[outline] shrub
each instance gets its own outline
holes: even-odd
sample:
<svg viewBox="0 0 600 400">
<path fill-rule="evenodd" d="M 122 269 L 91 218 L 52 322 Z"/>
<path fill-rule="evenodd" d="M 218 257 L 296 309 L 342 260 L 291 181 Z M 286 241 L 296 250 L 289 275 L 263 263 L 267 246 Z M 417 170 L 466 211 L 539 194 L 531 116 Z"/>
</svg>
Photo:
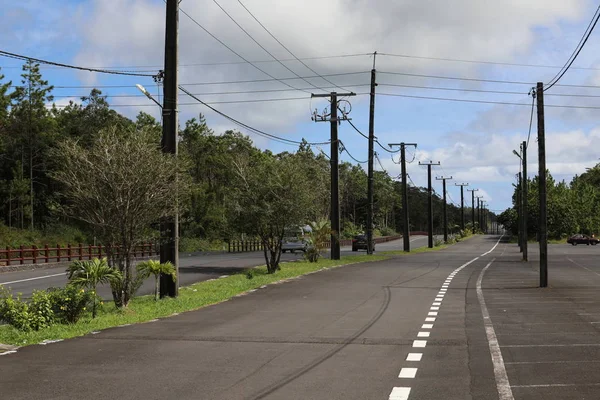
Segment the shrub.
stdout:
<svg viewBox="0 0 600 400">
<path fill-rule="evenodd" d="M 332 233 L 329 223 L 326 219 L 320 219 L 322 220 L 312 222 L 310 225 L 312 229 L 308 242 L 308 248 L 304 255 L 305 258 L 310 262 L 317 262 L 319 258 L 326 248 L 326 242 L 329 241 Z"/>
<path fill-rule="evenodd" d="M 443 242 L 442 240 L 438 238 L 434 238 L 434 247 L 442 246 Z"/>
<path fill-rule="evenodd" d="M 384 227 L 380 229 L 381 236 L 391 236 L 396 235 L 396 233 L 393 228 L 388 227 Z"/>
<path fill-rule="evenodd" d="M 50 298 L 47 292 L 43 291 L 34 291 L 31 300 L 27 302 L 21 299 L 21 293 L 14 299 L 11 291 L 0 286 L 0 320 L 3 321 L 19 330 L 27 332 L 33 330 L 38 330 L 50 326 L 54 321 L 54 315 Z"/>
<path fill-rule="evenodd" d="M 63 288 L 52 288 L 48 289 L 48 292 L 52 307 L 56 320 L 61 323 L 76 323 L 82 316 L 95 297 L 98 297 L 94 291 L 87 291 L 72 285 L 67 285 Z"/>
<path fill-rule="evenodd" d="M 150 260 L 139 263 L 136 268 L 137 272 L 137 278 L 139 278 L 140 282 L 144 280 L 152 275 L 155 277 L 155 300 L 159 300 L 159 295 L 160 281 L 159 279 L 161 274 L 170 275 L 175 281 L 177 278 L 175 267 L 171 262 L 161 263 L 155 260 Z"/>
</svg>

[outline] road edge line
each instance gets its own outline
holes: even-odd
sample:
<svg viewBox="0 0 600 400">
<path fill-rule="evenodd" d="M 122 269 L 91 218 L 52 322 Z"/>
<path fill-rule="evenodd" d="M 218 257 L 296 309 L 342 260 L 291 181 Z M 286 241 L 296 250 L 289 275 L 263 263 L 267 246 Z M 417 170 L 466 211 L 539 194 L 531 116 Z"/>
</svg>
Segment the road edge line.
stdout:
<svg viewBox="0 0 600 400">
<path fill-rule="evenodd" d="M 478 278 L 476 285 L 477 296 L 480 304 L 483 320 L 493 365 L 496 384 L 500 400 L 514 400 L 500 348 L 497 338 L 484 298 L 482 288 L 482 283 L 483 277 L 486 271 L 496 259 L 494 257 L 482 270 Z"/>
</svg>

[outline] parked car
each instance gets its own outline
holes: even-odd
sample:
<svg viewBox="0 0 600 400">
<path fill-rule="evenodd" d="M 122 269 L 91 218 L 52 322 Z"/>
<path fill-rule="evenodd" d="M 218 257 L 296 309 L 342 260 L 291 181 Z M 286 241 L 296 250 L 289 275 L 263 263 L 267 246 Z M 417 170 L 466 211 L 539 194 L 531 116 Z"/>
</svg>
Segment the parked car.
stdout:
<svg viewBox="0 0 600 400">
<path fill-rule="evenodd" d="M 306 252 L 308 247 L 308 243 L 305 239 L 296 237 L 287 237 L 282 240 L 282 252 L 290 251 L 291 253 L 295 253 L 295 251 L 299 251 Z"/>
<path fill-rule="evenodd" d="M 600 241 L 599 239 L 595 237 L 591 237 L 587 235 L 581 234 L 577 234 L 572 236 L 567 239 L 567 243 L 569 243 L 573 245 L 574 246 L 578 244 L 595 245 L 597 245 Z"/>
<path fill-rule="evenodd" d="M 367 236 L 363 234 L 361 235 L 357 235 L 353 237 L 352 242 L 352 251 L 355 252 L 361 249 L 367 250 Z M 375 243 L 373 243 L 373 251 L 375 251 Z"/>
</svg>

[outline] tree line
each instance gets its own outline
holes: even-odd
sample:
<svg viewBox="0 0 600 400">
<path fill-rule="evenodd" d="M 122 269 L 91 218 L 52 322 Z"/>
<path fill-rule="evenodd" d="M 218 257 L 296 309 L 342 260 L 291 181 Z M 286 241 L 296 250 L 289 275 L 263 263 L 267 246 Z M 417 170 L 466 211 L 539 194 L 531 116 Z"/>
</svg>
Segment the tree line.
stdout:
<svg viewBox="0 0 600 400">
<path fill-rule="evenodd" d="M 565 180 L 557 182 L 547 170 L 547 201 L 548 215 L 547 219 L 548 233 L 548 238 L 557 240 L 564 239 L 576 233 L 580 233 L 597 236 L 600 232 L 600 215 L 597 211 L 600 206 L 600 163 L 582 174 L 574 176 L 569 184 Z M 527 231 L 529 238 L 537 238 L 539 230 L 539 179 L 537 175 L 530 179 L 527 179 L 528 195 L 526 200 L 528 216 L 527 223 Z M 518 200 L 518 193 L 521 189 L 520 183 L 515 186 L 512 198 L 514 206 L 506 210 L 498 216 L 499 222 L 514 235 L 518 234 L 519 229 L 518 224 L 519 213 Z"/>
<path fill-rule="evenodd" d="M 214 132 L 201 114 L 184 122 L 179 131 L 179 157 L 186 186 L 185 196 L 180 199 L 180 232 L 183 246 L 190 251 L 202 246 L 193 240 L 217 241 L 261 235 L 259 229 L 281 231 L 285 226 L 327 219 L 330 211 L 330 162 L 327 156 L 304 141 L 293 151 L 277 153 L 257 148 L 249 137 L 237 131 Z M 72 102 L 62 108 L 54 105 L 53 86 L 43 79 L 38 63 L 27 62 L 23 67 L 21 84 L 13 85 L 0 74 L 0 221 L 6 227 L 51 232 L 61 226 L 77 227 L 89 238 L 98 234 L 98 224 L 94 226 L 66 211 L 74 206 L 73 199 L 64 195 L 74 189 L 65 166 L 79 168 L 73 160 L 90 163 L 82 155 L 103 140 L 117 151 L 119 137 L 143 132 L 139 140 L 143 142 L 154 141 L 159 145 L 162 128 L 157 120 L 141 111 L 133 121 L 111 108 L 107 98 L 99 89 L 94 89 L 78 103 Z M 340 165 L 340 207 L 343 237 L 349 237 L 365 231 L 367 206 L 367 175 L 362 166 L 342 161 Z M 374 221 L 377 235 L 388 235 L 402 230 L 401 183 L 384 171 L 374 171 Z M 427 188 L 409 186 L 410 230 L 427 230 Z M 442 198 L 434 193 L 434 226 L 437 233 L 442 232 Z M 452 231 L 460 226 L 460 207 L 448 204 L 449 225 Z M 116 197 L 119 188 L 106 188 Z M 78 177 L 92 180 L 86 184 L 93 185 L 93 176 Z M 465 217 L 468 222 L 471 210 L 467 207 Z M 85 193 L 86 185 L 75 188 Z M 88 152 L 90 159 L 96 156 Z"/>
</svg>

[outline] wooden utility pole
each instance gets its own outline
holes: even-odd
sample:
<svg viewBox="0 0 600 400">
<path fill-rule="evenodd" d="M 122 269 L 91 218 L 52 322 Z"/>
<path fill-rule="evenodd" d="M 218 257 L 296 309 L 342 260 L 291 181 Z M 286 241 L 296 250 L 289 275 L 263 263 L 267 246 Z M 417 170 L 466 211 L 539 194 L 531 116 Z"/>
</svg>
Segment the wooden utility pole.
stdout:
<svg viewBox="0 0 600 400">
<path fill-rule="evenodd" d="M 484 198 L 482 197 L 484 196 L 475 196 L 477 199 L 477 221 L 480 231 L 481 229 L 481 206 L 480 199 Z"/>
<path fill-rule="evenodd" d="M 164 153 L 177 155 L 177 133 L 178 129 L 177 108 L 177 97 L 178 79 L 177 75 L 178 57 L 178 22 L 179 0 L 166 0 L 166 9 L 165 50 L 164 81 L 164 100 L 162 112 L 163 120 L 163 130 L 161 146 Z M 160 224 L 161 243 L 160 248 L 160 263 L 170 262 L 175 266 L 176 272 L 175 280 L 170 274 L 160 274 L 160 297 L 168 296 L 173 297 L 178 296 L 179 270 L 179 261 L 178 246 L 179 242 L 178 211 L 173 216 L 164 218 Z"/>
<path fill-rule="evenodd" d="M 537 100 L 538 147 L 539 179 L 539 210 L 540 208 L 539 225 L 540 267 L 540 287 L 548 287 L 548 261 L 547 238 L 547 203 L 546 172 L 545 135 L 544 106 L 544 90 L 542 82 L 538 82 L 535 93 Z"/>
<path fill-rule="evenodd" d="M 468 192 L 469 190 L 472 194 L 472 232 L 474 235 L 476 231 L 475 228 L 475 192 L 480 190 L 478 189 L 467 189 Z"/>
<path fill-rule="evenodd" d="M 355 93 L 342 93 L 332 92 L 329 94 L 311 94 L 316 98 L 329 97 L 331 104 L 331 113 L 322 115 L 314 114 L 313 119 L 316 122 L 320 122 L 329 121 L 331 128 L 330 148 L 331 170 L 331 226 L 332 231 L 331 238 L 331 260 L 339 260 L 341 253 L 339 238 L 341 229 L 340 228 L 339 191 L 339 154 L 338 123 L 340 121 L 349 119 L 344 115 L 338 119 L 338 96 L 344 97 L 347 96 L 355 96 Z"/>
<path fill-rule="evenodd" d="M 409 216 L 408 195 L 408 191 L 406 165 L 406 146 L 414 146 L 416 150 L 417 144 L 415 143 L 403 143 L 393 143 L 387 144 L 391 147 L 396 146 L 400 146 L 401 152 L 401 165 L 402 185 L 402 189 L 403 225 L 403 248 L 405 252 L 410 252 L 410 237 Z"/>
<path fill-rule="evenodd" d="M 428 169 L 428 247 L 433 249 L 433 215 L 432 194 L 432 190 L 431 169 L 432 165 L 440 165 L 440 162 L 434 163 L 432 161 L 425 163 L 419 162 L 419 165 L 426 165 Z"/>
<path fill-rule="evenodd" d="M 444 242 L 448 244 L 448 230 L 447 209 L 446 188 L 446 180 L 453 180 L 452 176 L 448 177 L 442 177 L 444 176 L 440 177 L 436 177 L 436 180 L 442 180 L 443 184 L 443 210 L 444 238 Z"/>
<path fill-rule="evenodd" d="M 523 199 L 522 201 L 523 207 L 523 261 L 528 261 L 528 235 L 527 230 L 528 208 L 528 187 L 527 164 L 527 142 L 523 140 L 522 147 L 523 150 L 522 155 L 523 170 L 522 189 L 522 193 Z"/>
<path fill-rule="evenodd" d="M 469 186 L 469 183 L 462 183 L 460 184 L 456 183 L 455 186 L 460 186 L 461 188 L 461 230 L 465 231 L 465 225 L 464 206 L 464 188 L 465 186 Z"/>
<path fill-rule="evenodd" d="M 374 218 L 374 138 L 374 126 L 375 104 L 375 97 L 376 77 L 375 62 L 376 52 L 374 53 L 373 68 L 371 72 L 370 111 L 369 116 L 369 129 L 368 152 L 368 186 L 367 191 L 368 201 L 367 224 L 367 254 L 372 254 L 374 246 L 373 240 Z"/>
</svg>

